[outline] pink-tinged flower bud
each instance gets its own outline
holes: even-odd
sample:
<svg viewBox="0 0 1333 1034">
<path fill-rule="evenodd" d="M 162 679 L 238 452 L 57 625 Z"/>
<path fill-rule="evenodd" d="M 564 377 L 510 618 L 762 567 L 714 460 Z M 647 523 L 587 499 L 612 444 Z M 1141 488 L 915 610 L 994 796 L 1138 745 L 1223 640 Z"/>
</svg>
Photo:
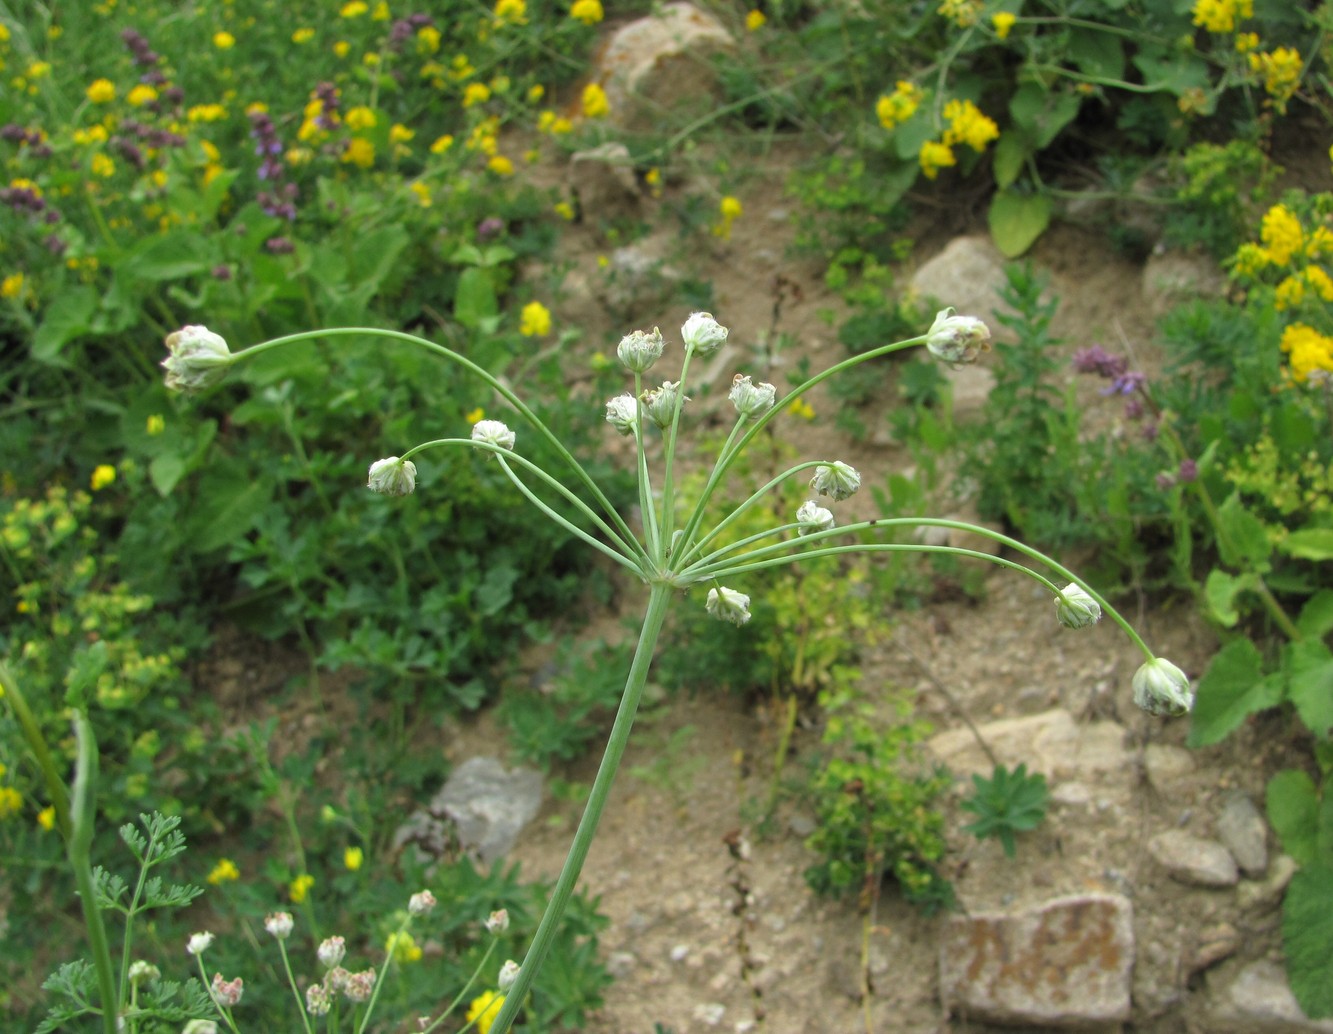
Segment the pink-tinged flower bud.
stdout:
<svg viewBox="0 0 1333 1034">
<path fill-rule="evenodd" d="M 491 913 L 489 917 L 485 920 L 485 926 L 488 932 L 494 935 L 498 935 L 504 933 L 509 928 L 509 917 L 506 909 L 500 909 Z"/>
<path fill-rule="evenodd" d="M 368 486 L 375 493 L 396 496 L 403 496 L 414 492 L 416 479 L 416 467 L 410 460 L 402 460 L 397 455 L 376 461 L 369 469 Z"/>
<path fill-rule="evenodd" d="M 770 383 L 764 382 L 754 385 L 750 376 L 736 374 L 728 396 L 740 415 L 747 418 L 759 417 L 773 407 L 776 399 L 776 387 Z"/>
<path fill-rule="evenodd" d="M 745 624 L 752 617 L 749 610 L 750 596 L 725 587 L 717 587 L 709 590 L 706 602 L 706 611 L 717 619 L 730 622 L 739 626 Z"/>
<path fill-rule="evenodd" d="M 679 389 L 679 382 L 664 382 L 660 387 L 646 391 L 642 397 L 647 415 L 658 427 L 664 430 L 670 426 L 678 405 L 691 400 L 681 395 Z"/>
<path fill-rule="evenodd" d="M 332 968 L 325 975 L 324 984 L 329 991 L 334 994 L 346 991 L 351 975 L 347 970 L 339 965 Z"/>
<path fill-rule="evenodd" d="M 211 993 L 213 998 L 220 1007 L 227 1008 L 234 1007 L 240 1003 L 243 993 L 243 978 L 237 977 L 230 981 L 225 981 L 220 973 L 215 973 L 212 982 Z"/>
<path fill-rule="evenodd" d="M 1062 590 L 1061 595 L 1055 598 L 1054 602 L 1057 608 L 1057 617 L 1062 626 L 1072 629 L 1080 629 L 1093 625 L 1100 619 L 1102 611 L 1100 606 L 1093 597 L 1077 584 L 1071 583 Z"/>
<path fill-rule="evenodd" d="M 487 443 L 503 449 L 512 450 L 516 440 L 516 435 L 503 422 L 494 420 L 481 420 L 472 426 L 471 438 L 474 441 Z"/>
<path fill-rule="evenodd" d="M 266 931 L 276 939 L 284 940 L 291 934 L 294 927 L 294 923 L 292 915 L 286 912 L 276 912 L 268 915 L 265 919 L 264 924 Z"/>
<path fill-rule="evenodd" d="M 437 903 L 433 894 L 428 889 L 412 894 L 409 900 L 409 913 L 414 916 L 419 916 L 428 913 Z"/>
<path fill-rule="evenodd" d="M 984 322 L 977 318 L 954 315 L 955 310 L 951 307 L 940 311 L 928 333 L 927 348 L 936 357 L 953 365 L 974 363 L 980 354 L 990 350 L 990 331 Z"/>
<path fill-rule="evenodd" d="M 306 994 L 306 1004 L 307 1012 L 313 1016 L 323 1016 L 329 1012 L 333 1001 L 333 996 L 322 984 L 316 983 L 307 987 Z"/>
<path fill-rule="evenodd" d="M 796 516 L 800 534 L 804 535 L 831 529 L 835 526 L 835 520 L 833 514 L 827 509 L 819 506 L 811 499 L 802 504 L 798 509 Z"/>
<path fill-rule="evenodd" d="M 161 364 L 166 371 L 165 385 L 169 390 L 191 393 L 202 390 L 220 381 L 225 375 L 227 368 L 234 360 L 226 342 L 222 337 L 199 325 L 188 325 L 168 335 L 165 340 L 170 355 Z"/>
<path fill-rule="evenodd" d="M 507 960 L 504 964 L 499 972 L 497 980 L 497 986 L 500 992 L 507 992 L 512 986 L 519 975 L 520 965 L 513 960 Z"/>
<path fill-rule="evenodd" d="M 345 942 L 342 936 L 334 936 L 325 939 L 319 946 L 317 950 L 317 956 L 320 962 L 327 969 L 331 969 L 339 965 L 345 955 Z"/>
<path fill-rule="evenodd" d="M 837 460 L 831 465 L 819 465 L 809 485 L 819 494 L 829 496 L 835 501 L 842 501 L 855 493 L 861 485 L 861 477 L 855 469 L 848 465 Z"/>
<path fill-rule="evenodd" d="M 201 955 L 213 943 L 214 935 L 210 932 L 205 931 L 192 934 L 188 939 L 186 949 L 188 954 L 195 956 Z"/>
<path fill-rule="evenodd" d="M 628 436 L 632 434 L 638 422 L 638 402 L 632 395 L 623 394 L 606 401 L 606 421 L 612 425 L 622 436 Z"/>
<path fill-rule="evenodd" d="M 682 327 L 682 337 L 687 351 L 704 358 L 717 351 L 725 342 L 728 336 L 727 328 L 720 326 L 710 313 L 696 312 L 691 315 Z"/>
<path fill-rule="evenodd" d="M 623 337 L 617 348 L 617 355 L 623 365 L 632 372 L 641 373 L 647 372 L 663 354 L 664 342 L 659 329 L 655 327 L 652 332 L 635 331 Z"/>
<path fill-rule="evenodd" d="M 152 982 L 161 979 L 161 972 L 158 967 L 144 960 L 136 960 L 130 965 L 127 975 L 130 983 L 137 986 L 147 982 Z"/>
<path fill-rule="evenodd" d="M 364 1002 L 369 999 L 373 991 L 376 979 L 376 972 L 372 968 L 355 973 L 349 974 L 345 985 L 342 990 L 346 998 L 353 1002 Z"/>
<path fill-rule="evenodd" d="M 1182 670 L 1164 658 L 1156 657 L 1142 665 L 1133 676 L 1132 683 L 1135 704 L 1152 715 L 1176 717 L 1187 713 L 1192 709 L 1194 698 L 1189 679 Z"/>
</svg>

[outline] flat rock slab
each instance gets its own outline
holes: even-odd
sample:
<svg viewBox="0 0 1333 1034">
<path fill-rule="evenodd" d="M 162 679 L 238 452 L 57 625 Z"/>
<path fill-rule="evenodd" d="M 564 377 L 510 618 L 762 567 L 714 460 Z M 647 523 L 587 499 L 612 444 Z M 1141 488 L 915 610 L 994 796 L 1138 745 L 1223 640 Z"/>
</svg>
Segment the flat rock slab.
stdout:
<svg viewBox="0 0 1333 1034">
<path fill-rule="evenodd" d="M 1170 876 L 1180 882 L 1207 888 L 1225 888 L 1235 886 L 1240 877 L 1235 859 L 1222 843 L 1193 836 L 1181 830 L 1171 830 L 1152 837 L 1148 843 L 1148 851 Z"/>
<path fill-rule="evenodd" d="M 1312 1020 L 1306 1017 L 1293 995 L 1282 967 L 1270 960 L 1258 960 L 1244 967 L 1225 990 L 1215 1000 L 1208 1027 L 1210 1034 L 1333 1034 L 1333 1020 Z"/>
<path fill-rule="evenodd" d="M 1113 721 L 1097 721 L 1080 725 L 1068 711 L 1057 708 L 1033 715 L 996 721 L 980 726 L 979 733 L 1001 761 L 1011 766 L 1024 761 L 1030 772 L 1043 774 L 1052 780 L 1101 775 L 1119 778 L 1131 768 L 1132 757 L 1125 747 L 1125 729 Z M 976 741 L 976 737 L 970 729 L 962 727 L 938 734 L 927 741 L 930 751 L 956 775 L 965 777 L 974 774 L 991 775 L 993 766 Z"/>
<path fill-rule="evenodd" d="M 983 913 L 951 918 L 942 932 L 940 950 L 940 995 L 947 1009 L 973 1018 L 1007 1024 L 1024 1024 L 1065 1029 L 1083 1029 L 1129 1019 L 1131 1007 L 1131 974 L 1135 953 L 1132 906 L 1127 897 L 1111 894 L 1090 894 L 1058 898 L 1036 907 L 1012 912 Z"/>
</svg>

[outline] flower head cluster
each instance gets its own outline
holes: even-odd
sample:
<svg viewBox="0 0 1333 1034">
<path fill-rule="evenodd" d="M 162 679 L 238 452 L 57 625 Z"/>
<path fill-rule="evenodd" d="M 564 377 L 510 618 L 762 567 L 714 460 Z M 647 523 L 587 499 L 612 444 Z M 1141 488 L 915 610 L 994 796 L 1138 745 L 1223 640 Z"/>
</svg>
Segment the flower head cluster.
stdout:
<svg viewBox="0 0 1333 1034">
<path fill-rule="evenodd" d="M 1132 683 L 1135 704 L 1152 715 L 1175 717 L 1187 713 L 1192 709 L 1194 697 L 1189 678 L 1180 668 L 1163 658 L 1157 657 L 1143 664 L 1133 676 Z"/>
<path fill-rule="evenodd" d="M 975 363 L 981 354 L 990 350 L 990 331 L 986 324 L 978 318 L 955 315 L 952 307 L 940 311 L 928 332 L 926 345 L 929 351 L 938 358 L 952 365 Z"/>
<path fill-rule="evenodd" d="M 924 92 L 916 84 L 899 79 L 892 94 L 881 95 L 876 104 L 876 115 L 884 130 L 891 130 L 909 120 L 916 112 L 924 97 Z"/>
<path fill-rule="evenodd" d="M 1100 618 L 1102 613 L 1100 605 L 1093 597 L 1077 584 L 1071 583 L 1064 588 L 1059 596 L 1055 598 L 1058 620 L 1065 628 L 1080 629 L 1095 624 Z"/>
<path fill-rule="evenodd" d="M 230 981 L 225 981 L 220 973 L 215 973 L 210 991 L 215 1002 L 222 1008 L 230 1008 L 239 1004 L 243 994 L 243 978 L 237 977 Z"/>
<path fill-rule="evenodd" d="M 719 586 L 709 590 L 706 601 L 706 611 L 715 618 L 740 626 L 750 620 L 751 614 L 749 609 L 750 599 L 748 595 L 726 587 Z"/>
<path fill-rule="evenodd" d="M 1272 52 L 1250 53 L 1248 58 L 1251 71 L 1262 77 L 1265 90 L 1272 99 L 1272 103 L 1279 113 L 1285 113 L 1287 103 L 1298 88 L 1304 69 L 1304 62 L 1299 52 L 1293 48 L 1281 47 Z"/>
<path fill-rule="evenodd" d="M 466 1016 L 467 1023 L 475 1023 L 474 1029 L 480 1034 L 488 1034 L 493 1023 L 504 1003 L 506 997 L 498 992 L 487 990 L 471 1001 Z"/>
<path fill-rule="evenodd" d="M 368 486 L 375 493 L 384 495 L 399 496 L 411 494 L 415 488 L 417 470 L 413 462 L 392 456 L 374 462 L 369 469 Z"/>
<path fill-rule="evenodd" d="M 1230 33 L 1235 31 L 1239 21 L 1253 16 L 1253 0 L 1195 0 L 1193 8 L 1193 24 L 1213 33 Z"/>
<path fill-rule="evenodd" d="M 1291 378 L 1298 383 L 1307 382 L 1311 377 L 1324 378 L 1333 373 L 1333 339 L 1305 323 L 1295 322 L 1284 328 L 1280 344 L 1281 350 L 1287 354 Z"/>
<path fill-rule="evenodd" d="M 224 339 L 203 326 L 189 325 L 167 336 L 165 342 L 170 355 L 161 364 L 167 371 L 165 382 L 169 390 L 191 393 L 202 390 L 221 380 L 234 359 Z"/>
<path fill-rule="evenodd" d="M 955 99 L 945 105 L 943 115 L 950 123 L 943 135 L 943 143 L 947 146 L 963 143 L 979 153 L 985 149 L 986 144 L 999 137 L 999 126 L 990 118 L 982 113 L 972 101 Z"/>
</svg>

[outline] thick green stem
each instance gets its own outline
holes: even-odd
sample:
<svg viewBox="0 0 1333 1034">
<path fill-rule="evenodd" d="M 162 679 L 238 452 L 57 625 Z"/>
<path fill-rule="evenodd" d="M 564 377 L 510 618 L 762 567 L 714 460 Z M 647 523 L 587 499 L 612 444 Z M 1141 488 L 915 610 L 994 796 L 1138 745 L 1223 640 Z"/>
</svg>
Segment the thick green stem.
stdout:
<svg viewBox="0 0 1333 1034">
<path fill-rule="evenodd" d="M 55 814 L 55 825 L 67 845 L 72 837 L 69 797 L 65 783 L 57 771 L 44 735 L 27 704 L 26 699 L 8 667 L 0 663 L 0 688 L 11 707 L 22 731 L 24 738 L 45 783 Z"/>
<path fill-rule="evenodd" d="M 507 1034 L 551 946 L 593 840 L 630 734 L 671 597 L 676 590 L 668 584 L 654 581 L 651 585 L 639 639 L 612 730 L 572 844 L 536 933 L 515 982 L 507 992 L 504 1005 L 491 1027 L 490 1034 Z"/>
<path fill-rule="evenodd" d="M 96 817 L 97 746 L 91 723 L 81 710 L 75 710 L 74 717 L 77 751 L 77 763 L 71 803 L 71 835 L 67 843 L 67 856 L 73 872 L 86 926 L 89 948 L 99 988 L 103 1028 L 106 1034 L 117 1034 L 117 1000 L 114 971 L 106 930 L 98 903 L 91 865 L 91 849 Z"/>
</svg>

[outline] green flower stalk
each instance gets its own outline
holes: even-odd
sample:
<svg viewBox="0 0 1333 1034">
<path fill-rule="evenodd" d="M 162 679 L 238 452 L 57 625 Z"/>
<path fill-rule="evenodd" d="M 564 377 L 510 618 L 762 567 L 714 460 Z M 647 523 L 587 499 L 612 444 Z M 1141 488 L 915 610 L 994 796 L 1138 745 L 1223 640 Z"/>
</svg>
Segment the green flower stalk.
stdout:
<svg viewBox="0 0 1333 1034">
<path fill-rule="evenodd" d="M 632 389 L 607 401 L 604 418 L 617 433 L 634 439 L 643 529 L 638 537 L 585 470 L 529 407 L 493 374 L 448 348 L 411 334 L 370 328 L 343 328 L 290 335 L 232 353 L 203 328 L 188 328 L 169 339 L 168 385 L 188 392 L 209 386 L 231 364 L 274 347 L 315 338 L 378 337 L 419 346 L 469 371 L 510 403 L 518 419 L 554 448 L 565 471 L 548 471 L 516 451 L 521 436 L 498 420 L 479 421 L 468 438 L 438 438 L 372 464 L 367 482 L 374 492 L 402 496 L 418 488 L 413 455 L 427 448 L 471 448 L 497 463 L 518 492 L 549 518 L 633 574 L 647 586 L 647 601 L 638 641 L 614 723 L 574 839 L 525 959 L 505 966 L 503 1004 L 490 1027 L 491 1034 L 506 1034 L 514 1023 L 549 950 L 588 853 L 628 740 L 669 605 L 683 590 L 704 582 L 709 586 L 704 605 L 714 618 L 738 625 L 751 621 L 750 596 L 735 586 L 747 574 L 780 565 L 845 554 L 901 551 L 936 552 L 991 562 L 1033 579 L 1054 595 L 1059 623 L 1075 629 L 1089 626 L 1106 612 L 1144 653 L 1145 663 L 1134 679 L 1135 702 L 1153 714 L 1182 714 L 1192 704 L 1188 678 L 1175 666 L 1155 656 L 1128 622 L 1099 594 L 1070 571 L 1025 543 L 976 525 L 930 517 L 864 521 L 838 527 L 833 512 L 810 498 L 790 521 L 716 548 L 719 534 L 795 475 L 809 476 L 811 492 L 837 504 L 861 487 L 862 475 L 843 461 L 821 458 L 800 462 L 768 482 L 709 529 L 702 524 L 708 505 L 748 443 L 794 399 L 860 363 L 920 345 L 952 365 L 975 362 L 989 347 L 989 330 L 982 321 L 944 309 L 927 333 L 852 356 L 812 376 L 779 400 L 774 386 L 737 373 L 729 393 L 737 418 L 697 499 L 677 499 L 675 464 L 692 358 L 712 355 L 725 344 L 729 332 L 708 313 L 693 313 L 681 329 L 684 353 L 677 378 L 646 388 L 643 376 L 668 353 L 661 331 L 634 331 L 621 339 L 616 353 L 632 379 Z M 867 534 L 927 527 L 955 529 L 990 538 L 1036 566 L 966 548 L 912 543 L 865 541 Z M 645 440 L 652 426 L 660 431 L 664 444 L 659 486 L 655 488 Z"/>
</svg>

